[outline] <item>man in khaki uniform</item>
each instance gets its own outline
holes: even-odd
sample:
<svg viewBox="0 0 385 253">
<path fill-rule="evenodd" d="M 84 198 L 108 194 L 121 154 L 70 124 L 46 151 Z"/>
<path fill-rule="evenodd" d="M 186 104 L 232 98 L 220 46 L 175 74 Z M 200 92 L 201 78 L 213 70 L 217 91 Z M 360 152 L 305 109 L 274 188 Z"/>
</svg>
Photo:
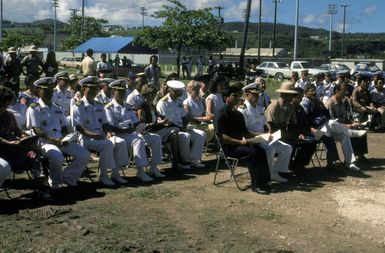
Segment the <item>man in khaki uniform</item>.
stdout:
<svg viewBox="0 0 385 253">
<path fill-rule="evenodd" d="M 82 69 L 83 75 L 84 77 L 91 76 L 96 76 L 97 74 L 97 65 L 96 61 L 92 58 L 93 54 L 93 50 L 88 48 L 86 54 L 88 55 L 83 59 L 82 64 Z"/>
</svg>

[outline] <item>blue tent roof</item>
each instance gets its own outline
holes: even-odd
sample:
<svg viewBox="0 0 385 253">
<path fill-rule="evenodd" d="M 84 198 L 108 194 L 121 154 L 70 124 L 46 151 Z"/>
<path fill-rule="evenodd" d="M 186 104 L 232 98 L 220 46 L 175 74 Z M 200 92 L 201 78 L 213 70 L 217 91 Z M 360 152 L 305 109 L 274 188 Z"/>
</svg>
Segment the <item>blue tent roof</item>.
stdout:
<svg viewBox="0 0 385 253">
<path fill-rule="evenodd" d="M 76 48 L 75 47 L 74 52 L 79 53 L 86 53 L 87 49 L 91 48 L 96 53 L 117 53 L 123 48 L 132 42 L 133 42 L 133 37 L 95 37 L 85 42 Z"/>
</svg>

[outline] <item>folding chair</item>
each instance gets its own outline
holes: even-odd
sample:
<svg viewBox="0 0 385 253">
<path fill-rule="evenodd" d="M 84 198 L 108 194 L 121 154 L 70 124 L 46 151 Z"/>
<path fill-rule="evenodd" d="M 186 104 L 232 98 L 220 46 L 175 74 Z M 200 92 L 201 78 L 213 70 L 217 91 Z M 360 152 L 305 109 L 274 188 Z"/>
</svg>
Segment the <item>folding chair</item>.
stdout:
<svg viewBox="0 0 385 253">
<path fill-rule="evenodd" d="M 213 184 L 216 185 L 222 184 L 231 181 L 231 179 L 234 179 L 234 181 L 237 187 L 240 191 L 243 191 L 250 187 L 249 186 L 249 185 L 242 187 L 240 185 L 237 178 L 242 175 L 247 174 L 245 173 L 236 174 L 236 169 L 240 160 L 244 159 L 242 158 L 236 158 L 227 156 L 224 152 L 219 136 L 218 137 L 215 133 L 214 140 L 217 144 L 218 150 L 216 153 L 217 158 L 216 167 L 215 171 Z M 230 177 L 227 179 L 223 181 L 217 182 L 217 175 L 219 171 L 219 166 L 220 162 L 222 159 L 229 170 L 230 172 Z"/>
</svg>

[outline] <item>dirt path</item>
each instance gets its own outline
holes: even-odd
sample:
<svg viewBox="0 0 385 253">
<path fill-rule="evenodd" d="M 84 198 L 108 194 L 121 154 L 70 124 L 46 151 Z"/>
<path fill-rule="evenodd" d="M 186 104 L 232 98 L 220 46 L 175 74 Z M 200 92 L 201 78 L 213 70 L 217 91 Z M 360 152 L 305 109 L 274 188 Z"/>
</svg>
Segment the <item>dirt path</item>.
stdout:
<svg viewBox="0 0 385 253">
<path fill-rule="evenodd" d="M 307 176 L 302 178 L 292 177 L 288 184 L 275 186 L 276 193 L 266 196 L 256 194 L 249 191 L 239 192 L 232 181 L 216 187 L 212 185 L 215 156 L 208 157 L 206 162 L 209 168 L 205 170 L 194 170 L 189 174 L 181 175 L 166 169 L 167 179 L 150 185 L 139 184 L 133 177 L 135 171 L 129 170 L 129 186 L 112 189 L 99 188 L 85 179 L 81 186 L 75 189 L 64 188 L 58 195 L 61 200 L 49 205 L 26 199 L 12 201 L 5 199 L 0 201 L 1 212 L 0 219 L 0 252 L 204 252 L 385 252 L 385 152 L 383 146 L 385 139 L 384 134 L 369 134 L 369 144 L 371 166 L 361 165 L 365 172 L 363 176 L 339 167 L 336 171 L 328 172 L 321 168 L 310 168 Z M 226 172 L 221 172 L 220 177 L 227 176 Z"/>
</svg>

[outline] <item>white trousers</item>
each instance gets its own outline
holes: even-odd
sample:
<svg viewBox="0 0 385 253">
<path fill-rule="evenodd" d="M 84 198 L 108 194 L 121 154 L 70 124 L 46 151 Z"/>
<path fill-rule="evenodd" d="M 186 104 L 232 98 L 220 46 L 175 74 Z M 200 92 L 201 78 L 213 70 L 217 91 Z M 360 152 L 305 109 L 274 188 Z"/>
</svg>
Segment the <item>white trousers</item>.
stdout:
<svg viewBox="0 0 385 253">
<path fill-rule="evenodd" d="M 202 156 L 203 148 L 205 143 L 206 135 L 204 131 L 196 129 L 192 129 L 187 132 L 179 132 L 178 135 L 178 143 L 180 154 L 181 159 L 185 161 L 200 160 Z M 191 147 L 190 149 L 190 145 L 191 143 Z"/>
<path fill-rule="evenodd" d="M 126 153 L 128 158 L 128 150 L 132 151 L 132 152 L 137 169 L 138 168 L 144 167 L 148 165 L 148 161 L 146 152 L 145 147 L 145 142 L 144 138 L 138 135 L 134 134 L 129 134 L 125 133 L 127 134 L 119 134 L 118 136 L 125 141 L 126 147 Z"/>
<path fill-rule="evenodd" d="M 124 140 L 120 138 L 115 136 L 110 139 L 97 140 L 95 139 L 81 136 L 80 141 L 81 145 L 85 148 L 89 150 L 99 152 L 99 160 L 100 174 L 104 177 L 107 173 L 107 169 L 112 169 L 113 171 L 118 170 L 120 166 L 128 165 L 128 153 L 126 144 Z"/>
<path fill-rule="evenodd" d="M 327 130 L 335 140 L 340 142 L 341 144 L 345 160 L 345 162 L 348 166 L 356 161 L 355 157 L 350 138 L 351 136 L 351 130 L 339 123 L 334 120 L 329 120 L 326 124 Z"/>
<path fill-rule="evenodd" d="M 270 145 L 268 144 L 260 144 L 260 145 L 266 152 L 267 160 L 269 168 L 270 174 L 272 175 L 279 172 L 283 172 L 287 173 L 290 172 L 288 168 L 292 151 L 292 146 L 288 144 L 281 141 L 277 141 Z M 277 154 L 276 161 L 275 158 L 275 154 Z"/>
<path fill-rule="evenodd" d="M 46 157 L 49 161 L 49 177 L 54 183 L 58 184 L 62 183 L 63 178 L 67 178 L 76 181 L 79 179 L 86 168 L 88 161 L 89 163 L 90 153 L 86 149 L 79 145 L 75 143 L 69 143 L 69 144 L 60 148 L 52 144 L 43 144 L 41 148 L 42 150 L 42 155 Z M 68 155 L 73 157 L 73 161 L 62 171 L 62 167 L 64 160 L 64 155 Z"/>
<path fill-rule="evenodd" d="M 11 168 L 8 162 L 5 160 L 1 158 L 0 159 L 0 187 L 6 179 L 10 176 L 11 172 Z"/>
<path fill-rule="evenodd" d="M 147 146 L 149 146 L 151 150 L 151 158 L 150 167 L 152 168 L 156 168 L 157 164 L 160 164 L 162 161 L 162 141 L 161 137 L 157 134 L 151 133 L 147 133 L 144 135 L 138 135 L 143 137 Z"/>
</svg>

